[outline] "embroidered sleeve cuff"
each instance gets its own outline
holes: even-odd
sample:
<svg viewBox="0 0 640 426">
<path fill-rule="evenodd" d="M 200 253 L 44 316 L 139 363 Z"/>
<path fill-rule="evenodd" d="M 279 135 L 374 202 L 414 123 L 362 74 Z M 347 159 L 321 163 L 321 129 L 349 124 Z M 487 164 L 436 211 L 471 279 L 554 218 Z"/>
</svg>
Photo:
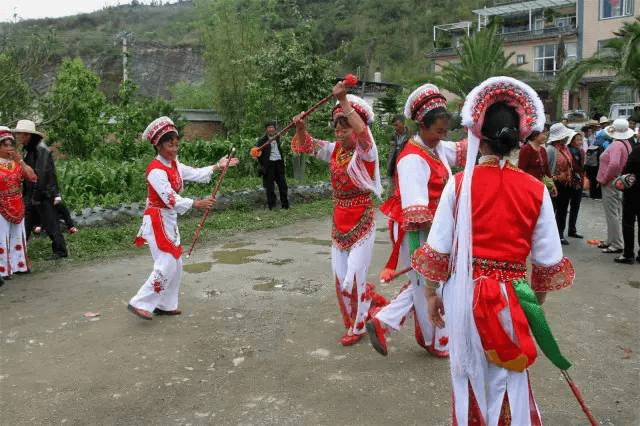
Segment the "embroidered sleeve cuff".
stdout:
<svg viewBox="0 0 640 426">
<path fill-rule="evenodd" d="M 456 143 L 456 163 L 455 165 L 459 167 L 465 167 L 466 161 L 467 150 L 468 142 L 466 138 L 461 140 Z"/>
<path fill-rule="evenodd" d="M 424 230 L 429 228 L 433 222 L 434 214 L 427 206 L 411 206 L 406 208 L 402 209 L 403 222 L 402 225 L 406 231 Z"/>
<path fill-rule="evenodd" d="M 537 292 L 543 292 L 563 289 L 571 286 L 575 277 L 575 270 L 571 261 L 567 257 L 563 257 L 561 261 L 554 265 L 546 267 L 540 266 L 534 264 L 532 270 L 532 276 L 531 281 L 533 290 Z"/>
<path fill-rule="evenodd" d="M 434 249 L 428 244 L 425 244 L 415 251 L 411 261 L 412 268 L 427 280 L 433 282 L 438 282 L 446 281 L 449 277 L 449 254 L 439 252 Z"/>
<path fill-rule="evenodd" d="M 315 150 L 315 142 L 311 135 L 305 132 L 304 140 L 300 140 L 297 136 L 294 136 L 291 141 L 291 146 L 292 152 L 299 154 L 313 154 Z"/>
</svg>

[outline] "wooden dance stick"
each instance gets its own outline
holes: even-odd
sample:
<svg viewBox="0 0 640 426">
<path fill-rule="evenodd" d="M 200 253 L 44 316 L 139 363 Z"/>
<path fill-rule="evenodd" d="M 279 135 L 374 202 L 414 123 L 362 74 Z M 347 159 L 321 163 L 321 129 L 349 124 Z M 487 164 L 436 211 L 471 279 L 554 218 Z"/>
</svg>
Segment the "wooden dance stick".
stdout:
<svg viewBox="0 0 640 426">
<path fill-rule="evenodd" d="M 400 271 L 394 272 L 394 274 L 386 280 L 381 280 L 382 283 L 388 283 L 392 281 L 398 277 L 413 270 L 413 268 L 412 267 L 408 267 Z"/>
<path fill-rule="evenodd" d="M 252 155 L 256 158 L 260 156 L 260 151 L 274 140 L 280 137 L 296 125 L 293 120 L 275 135 L 269 138 L 266 142 L 261 145 L 257 147 L 252 148 Z M 302 114 L 303 119 L 310 115 L 312 113 L 327 102 L 334 96 L 332 94 L 325 97 Z M 358 82 L 358 78 L 352 74 L 348 74 L 342 79 L 347 87 L 355 86 Z"/>
<path fill-rule="evenodd" d="M 234 153 L 236 149 L 232 147 L 227 157 L 227 161 L 224 167 L 220 173 L 218 180 L 211 196 L 214 200 L 220 187 L 222 181 L 227 171 Z M 210 208 L 207 208 L 205 211 L 202 219 L 198 225 L 194 235 L 192 244 L 185 258 L 189 258 L 192 252 L 202 230 L 204 224 L 210 212 Z"/>
<path fill-rule="evenodd" d="M 599 424 L 586 404 L 582 396 L 580 391 L 577 386 L 573 381 L 566 370 L 561 370 L 563 376 L 580 405 L 583 411 L 587 417 L 591 425 L 592 426 L 598 426 Z"/>
</svg>

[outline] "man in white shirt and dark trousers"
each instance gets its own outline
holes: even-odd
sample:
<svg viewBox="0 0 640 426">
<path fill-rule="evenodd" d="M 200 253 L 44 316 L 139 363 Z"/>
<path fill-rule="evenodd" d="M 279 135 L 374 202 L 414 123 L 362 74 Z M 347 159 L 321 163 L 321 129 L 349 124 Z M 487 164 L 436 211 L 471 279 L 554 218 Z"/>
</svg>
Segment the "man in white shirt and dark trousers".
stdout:
<svg viewBox="0 0 640 426">
<path fill-rule="evenodd" d="M 270 210 L 274 208 L 276 204 L 275 188 L 274 183 L 278 185 L 281 206 L 285 209 L 289 209 L 288 193 L 288 189 L 285 177 L 285 167 L 282 152 L 278 137 L 261 149 L 261 153 L 258 159 L 261 168 L 260 172 L 263 180 L 263 185 L 266 193 L 268 206 Z M 266 134 L 255 143 L 257 147 L 261 146 L 277 133 L 275 123 L 269 121 L 265 126 Z"/>
</svg>

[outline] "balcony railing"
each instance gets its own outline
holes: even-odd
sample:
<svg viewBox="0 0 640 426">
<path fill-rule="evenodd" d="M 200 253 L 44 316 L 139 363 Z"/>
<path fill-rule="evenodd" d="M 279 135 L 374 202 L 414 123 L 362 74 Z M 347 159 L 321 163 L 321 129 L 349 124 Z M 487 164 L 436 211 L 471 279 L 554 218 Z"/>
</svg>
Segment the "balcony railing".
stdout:
<svg viewBox="0 0 640 426">
<path fill-rule="evenodd" d="M 506 27 L 497 33 L 506 42 L 513 42 L 549 38 L 577 34 L 577 27 L 573 21 L 564 25 L 548 27 L 541 29 L 528 30 L 528 26 L 516 27 Z M 436 47 L 429 55 L 430 57 L 437 56 L 446 56 L 455 55 L 457 48 L 450 46 L 445 47 Z"/>
</svg>

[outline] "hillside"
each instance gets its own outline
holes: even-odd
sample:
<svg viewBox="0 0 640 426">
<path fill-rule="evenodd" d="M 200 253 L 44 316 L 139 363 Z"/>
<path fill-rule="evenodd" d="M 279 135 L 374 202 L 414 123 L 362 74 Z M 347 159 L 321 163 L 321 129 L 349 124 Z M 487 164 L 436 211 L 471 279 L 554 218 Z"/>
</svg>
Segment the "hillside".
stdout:
<svg viewBox="0 0 640 426">
<path fill-rule="evenodd" d="M 56 19 L 27 20 L 12 24 L 0 24 L 0 38 L 7 40 L 20 40 L 36 35 L 53 37 L 53 54 L 42 75 L 32 85 L 41 92 L 45 91 L 55 76 L 56 65 L 65 57 L 81 57 L 85 63 L 101 76 L 103 91 L 113 96 L 123 75 L 123 42 L 126 38 L 128 77 L 139 85 L 142 95 L 170 97 L 169 87 L 180 81 L 200 82 L 206 69 L 202 53 L 199 7 L 205 0 L 151 6 L 138 4 L 109 7 L 97 12 Z M 342 0 L 275 0 L 280 11 L 277 17 L 253 16 L 273 32 L 299 25 L 302 19 L 312 23 L 315 38 L 320 41 L 321 53 L 337 61 L 340 69 L 356 71 L 364 78 L 371 78 L 376 71 L 382 72 L 384 80 L 398 82 L 419 79 L 430 72 L 431 64 L 427 56 L 432 47 L 432 29 L 434 23 L 443 23 L 472 18 L 471 10 L 493 2 L 486 0 L 365 0 L 358 2 Z M 235 6 L 239 13 L 247 13 L 246 4 L 256 0 L 225 0 Z M 301 15 L 289 12 L 297 9 Z"/>
</svg>

